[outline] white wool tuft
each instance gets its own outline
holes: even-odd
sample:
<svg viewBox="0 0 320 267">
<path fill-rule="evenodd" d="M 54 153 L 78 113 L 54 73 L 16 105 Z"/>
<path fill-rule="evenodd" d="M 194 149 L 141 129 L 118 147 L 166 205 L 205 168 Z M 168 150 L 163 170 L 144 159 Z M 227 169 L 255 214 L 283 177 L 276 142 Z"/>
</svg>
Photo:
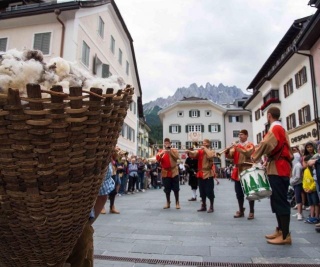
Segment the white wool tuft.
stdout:
<svg viewBox="0 0 320 267">
<path fill-rule="evenodd" d="M 50 66 L 54 64 L 56 65 L 55 72 L 61 79 L 66 76 L 70 73 L 70 67 L 69 62 L 64 59 L 60 57 L 56 57 L 51 59 L 48 64 Z"/>
<path fill-rule="evenodd" d="M 22 94 L 26 94 L 26 85 L 29 83 L 36 83 L 40 84 L 41 88 L 49 90 L 54 85 L 62 85 L 64 92 L 69 93 L 69 87 L 79 86 L 89 90 L 91 87 L 102 88 L 104 93 L 105 93 L 108 88 L 112 88 L 116 91 L 124 88 L 126 84 L 123 79 L 124 78 L 115 75 L 108 78 L 94 78 L 89 72 L 84 70 L 75 63 L 69 62 L 59 57 L 51 59 L 47 65 L 43 61 L 43 56 L 41 51 L 31 50 L 19 51 L 15 49 L 12 49 L 8 51 L 0 54 L 0 92 L 6 93 L 9 88 L 14 88 L 19 89 Z"/>
</svg>

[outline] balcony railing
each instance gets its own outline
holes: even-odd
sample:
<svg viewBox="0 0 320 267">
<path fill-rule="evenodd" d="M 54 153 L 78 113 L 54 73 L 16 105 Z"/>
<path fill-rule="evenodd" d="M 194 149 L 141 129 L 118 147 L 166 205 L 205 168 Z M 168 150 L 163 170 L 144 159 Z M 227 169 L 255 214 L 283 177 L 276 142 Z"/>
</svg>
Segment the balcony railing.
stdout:
<svg viewBox="0 0 320 267">
<path fill-rule="evenodd" d="M 272 98 L 268 99 L 263 105 L 262 104 L 260 108 L 262 111 L 266 109 L 270 104 L 276 103 L 280 103 L 282 102 L 278 99 L 280 98 Z"/>
</svg>

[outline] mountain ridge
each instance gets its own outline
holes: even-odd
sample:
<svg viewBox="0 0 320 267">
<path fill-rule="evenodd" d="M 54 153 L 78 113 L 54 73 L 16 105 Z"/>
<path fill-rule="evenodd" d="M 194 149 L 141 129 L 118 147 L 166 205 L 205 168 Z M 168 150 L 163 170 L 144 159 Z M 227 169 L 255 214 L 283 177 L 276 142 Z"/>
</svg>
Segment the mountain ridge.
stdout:
<svg viewBox="0 0 320 267">
<path fill-rule="evenodd" d="M 156 105 L 162 109 L 175 103 L 181 100 L 186 97 L 194 97 L 205 98 L 214 102 L 215 103 L 220 105 L 226 103 L 233 103 L 235 99 L 237 99 L 249 96 L 249 94 L 245 94 L 241 89 L 235 86 L 226 86 L 221 83 L 217 86 L 211 85 L 208 81 L 205 86 L 201 85 L 199 86 L 195 83 L 191 83 L 189 87 L 181 87 L 177 88 L 175 92 L 172 96 L 168 96 L 167 98 L 160 97 L 155 100 L 147 102 L 143 106 L 144 112 L 148 114 Z"/>
</svg>

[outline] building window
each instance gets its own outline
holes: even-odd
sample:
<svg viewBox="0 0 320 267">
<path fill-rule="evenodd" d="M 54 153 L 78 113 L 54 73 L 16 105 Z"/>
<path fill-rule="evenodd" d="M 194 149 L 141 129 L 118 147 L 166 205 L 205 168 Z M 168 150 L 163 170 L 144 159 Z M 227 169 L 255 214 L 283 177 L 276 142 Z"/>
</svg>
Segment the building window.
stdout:
<svg viewBox="0 0 320 267">
<path fill-rule="evenodd" d="M 111 50 L 114 55 L 115 53 L 115 40 L 113 36 L 111 35 L 110 47 L 110 51 Z"/>
<path fill-rule="evenodd" d="M 129 75 L 129 63 L 130 62 L 126 61 L 126 74 Z"/>
<path fill-rule="evenodd" d="M 175 140 L 171 142 L 171 147 L 174 148 L 181 149 L 181 142 L 179 141 L 175 141 Z"/>
<path fill-rule="evenodd" d="M 229 122 L 243 122 L 243 116 L 241 115 L 235 116 L 237 115 L 230 115 L 229 118 Z"/>
<path fill-rule="evenodd" d="M 85 66 L 89 67 L 89 60 L 90 52 L 90 48 L 85 41 L 83 41 L 82 52 L 82 62 Z"/>
<path fill-rule="evenodd" d="M 205 112 L 205 116 L 208 117 L 212 116 L 211 115 L 211 111 L 210 110 L 206 110 Z"/>
<path fill-rule="evenodd" d="M 100 16 L 99 17 L 98 28 L 98 32 L 102 39 L 103 37 L 104 39 L 104 24 L 105 26 L 104 22 Z"/>
<path fill-rule="evenodd" d="M 295 73 L 295 78 L 296 88 L 299 88 L 300 87 L 307 82 L 307 78 L 306 67 L 304 66 L 296 75 Z"/>
<path fill-rule="evenodd" d="M 210 124 L 209 127 L 209 132 L 214 133 L 220 132 L 221 130 L 221 128 L 219 124 Z"/>
<path fill-rule="evenodd" d="M 291 78 L 284 86 L 284 94 L 285 98 L 292 94 L 293 92 L 293 81 Z"/>
<path fill-rule="evenodd" d="M 183 113 L 184 115 L 183 111 L 178 111 L 177 114 L 178 117 L 183 117 Z"/>
<path fill-rule="evenodd" d="M 258 133 L 256 137 L 257 139 L 257 143 L 259 144 L 262 140 L 262 134 L 260 133 Z"/>
<path fill-rule="evenodd" d="M 50 52 L 51 33 L 52 32 L 46 32 L 48 33 L 39 33 L 34 35 L 34 42 L 33 49 L 36 50 L 41 50 L 44 55 L 48 55 Z"/>
<path fill-rule="evenodd" d="M 256 121 L 260 119 L 261 115 L 261 110 L 259 109 L 255 111 L 255 119 Z"/>
<path fill-rule="evenodd" d="M 5 38 L 0 38 L 0 51 L 1 51 L 5 52 L 7 49 L 7 40 L 9 39 Z"/>
<path fill-rule="evenodd" d="M 118 61 L 122 66 L 122 51 L 119 47 Z"/>
<path fill-rule="evenodd" d="M 289 115 L 286 119 L 287 126 L 287 130 L 290 130 L 295 128 L 296 126 L 296 122 L 295 113 L 293 113 Z"/>
<path fill-rule="evenodd" d="M 233 133 L 233 137 L 236 138 L 239 136 L 240 131 L 238 130 L 234 130 Z"/>
<path fill-rule="evenodd" d="M 186 143 L 186 149 L 188 149 L 193 148 L 193 144 L 195 143 L 188 141 Z"/>
<path fill-rule="evenodd" d="M 217 140 L 211 140 L 210 144 L 211 142 L 211 148 L 216 149 L 221 149 L 221 141 Z"/>
<path fill-rule="evenodd" d="M 179 125 L 170 125 L 169 128 L 169 133 L 180 133 L 181 131 L 181 126 Z"/>
<path fill-rule="evenodd" d="M 189 117 L 195 118 L 200 117 L 200 111 L 198 110 L 190 110 L 189 113 Z"/>
<path fill-rule="evenodd" d="M 191 125 L 186 125 L 186 132 L 204 132 L 204 126 L 200 124 L 195 124 Z"/>
<path fill-rule="evenodd" d="M 298 110 L 299 118 L 299 125 L 302 125 L 306 123 L 311 121 L 310 105 L 308 105 L 302 108 L 303 109 Z"/>
</svg>

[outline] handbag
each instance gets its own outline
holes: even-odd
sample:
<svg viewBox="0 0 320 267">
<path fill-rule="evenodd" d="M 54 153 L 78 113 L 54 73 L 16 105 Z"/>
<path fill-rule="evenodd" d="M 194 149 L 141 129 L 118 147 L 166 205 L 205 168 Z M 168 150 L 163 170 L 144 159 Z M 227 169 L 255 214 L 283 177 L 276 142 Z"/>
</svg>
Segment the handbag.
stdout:
<svg viewBox="0 0 320 267">
<path fill-rule="evenodd" d="M 304 170 L 303 175 L 303 177 L 302 181 L 303 189 L 308 193 L 310 193 L 316 191 L 316 184 L 315 180 L 314 180 L 309 167 L 308 167 Z"/>
</svg>

